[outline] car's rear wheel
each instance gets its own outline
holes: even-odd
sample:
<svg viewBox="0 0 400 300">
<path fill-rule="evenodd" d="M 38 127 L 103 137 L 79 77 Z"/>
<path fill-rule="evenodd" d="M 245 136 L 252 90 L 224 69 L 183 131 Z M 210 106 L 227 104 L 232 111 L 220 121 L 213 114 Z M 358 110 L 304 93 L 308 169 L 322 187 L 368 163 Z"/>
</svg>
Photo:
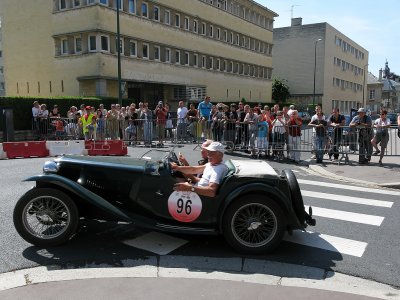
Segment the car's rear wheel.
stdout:
<svg viewBox="0 0 400 300">
<path fill-rule="evenodd" d="M 272 200 L 259 196 L 253 196 L 249 195 L 241 198 L 233 202 L 227 209 L 224 215 L 222 228 L 224 236 L 227 241 L 233 248 L 239 252 L 254 254 L 258 254 L 270 252 L 279 245 L 283 237 L 285 229 L 285 219 L 281 208 Z"/>
<path fill-rule="evenodd" d="M 22 238 L 28 242 L 38 246 L 53 246 L 62 244 L 66 242 L 73 236 L 77 229 L 79 221 L 79 217 L 78 210 L 74 202 L 64 193 L 58 190 L 50 188 L 34 188 L 23 195 L 18 201 L 14 209 L 13 219 L 15 228 Z"/>
</svg>

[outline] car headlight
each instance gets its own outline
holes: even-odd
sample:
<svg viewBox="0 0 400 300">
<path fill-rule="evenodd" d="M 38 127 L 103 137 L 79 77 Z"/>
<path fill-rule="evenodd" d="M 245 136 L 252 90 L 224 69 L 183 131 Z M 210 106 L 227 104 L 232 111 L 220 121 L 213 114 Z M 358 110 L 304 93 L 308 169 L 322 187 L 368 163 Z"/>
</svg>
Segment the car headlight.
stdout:
<svg viewBox="0 0 400 300">
<path fill-rule="evenodd" d="M 57 173 L 59 169 L 59 167 L 57 163 L 53 161 L 46 161 L 43 166 L 43 173 Z"/>
</svg>

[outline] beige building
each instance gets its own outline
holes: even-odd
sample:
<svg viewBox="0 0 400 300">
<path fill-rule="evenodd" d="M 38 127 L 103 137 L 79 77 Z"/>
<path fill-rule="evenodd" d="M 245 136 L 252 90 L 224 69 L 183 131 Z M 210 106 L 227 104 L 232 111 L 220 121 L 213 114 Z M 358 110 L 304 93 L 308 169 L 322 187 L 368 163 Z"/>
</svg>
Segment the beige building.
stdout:
<svg viewBox="0 0 400 300">
<path fill-rule="evenodd" d="M 383 78 L 379 79 L 370 72 L 369 71 L 368 76 L 367 93 L 366 108 L 372 112 L 379 112 L 379 110 L 383 104 L 382 102 L 384 83 L 383 84 L 382 79 Z M 381 76 L 381 72 L 380 70 L 380 74 Z"/>
<path fill-rule="evenodd" d="M 275 28 L 273 37 L 274 45 L 273 58 L 274 76 L 287 80 L 292 97 L 290 101 L 303 104 L 321 104 L 325 114 L 330 114 L 333 107 L 339 107 L 342 113 L 349 114 L 351 108 L 357 108 L 364 105 L 367 94 L 367 83 L 368 51 L 327 23 L 322 23 L 303 25 L 301 18 L 292 19 L 291 27 Z"/>
<path fill-rule="evenodd" d="M 208 94 L 216 101 L 236 101 L 244 97 L 249 101 L 271 101 L 273 21 L 277 14 L 251 0 L 154 0 L 150 1 L 134 0 L 122 0 L 120 15 L 122 81 L 124 85 L 124 96 L 131 99 L 152 101 L 184 99 L 198 101 Z M 34 96 L 118 96 L 117 65 L 117 25 L 116 0 L 45 0 L 25 1 L 1 0 L 0 12 L 2 12 L 6 82 L 7 95 Z"/>
</svg>

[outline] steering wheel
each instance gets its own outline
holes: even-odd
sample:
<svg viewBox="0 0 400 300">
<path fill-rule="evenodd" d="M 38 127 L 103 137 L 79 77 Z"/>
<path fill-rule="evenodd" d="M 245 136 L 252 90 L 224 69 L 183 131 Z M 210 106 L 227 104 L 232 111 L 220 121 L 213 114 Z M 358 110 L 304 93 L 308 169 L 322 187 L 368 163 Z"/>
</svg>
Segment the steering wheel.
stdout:
<svg viewBox="0 0 400 300">
<path fill-rule="evenodd" d="M 179 171 L 173 170 L 171 166 L 171 163 L 174 163 L 178 165 L 178 166 L 182 166 L 182 165 L 175 153 L 171 151 L 171 154 L 168 156 L 167 161 L 168 164 L 170 169 L 171 175 L 175 177 L 184 177 L 183 173 Z"/>
</svg>

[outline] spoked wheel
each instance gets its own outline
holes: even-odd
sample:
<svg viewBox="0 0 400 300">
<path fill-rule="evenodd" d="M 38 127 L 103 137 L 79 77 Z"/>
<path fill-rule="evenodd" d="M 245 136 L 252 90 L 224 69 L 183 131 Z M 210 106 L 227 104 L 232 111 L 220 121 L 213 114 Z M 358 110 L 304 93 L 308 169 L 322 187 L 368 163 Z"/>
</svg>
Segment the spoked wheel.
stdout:
<svg viewBox="0 0 400 300">
<path fill-rule="evenodd" d="M 266 253 L 272 251 L 282 240 L 285 228 L 285 220 L 281 209 L 277 204 L 270 200 L 263 197 L 246 196 L 236 201 L 228 207 L 223 219 L 223 234 L 228 243 L 235 249 L 240 252 L 255 254 Z"/>
<path fill-rule="evenodd" d="M 15 207 L 13 216 L 15 228 L 22 238 L 31 243 L 38 246 L 52 246 L 64 243 L 70 239 L 76 231 L 79 220 L 77 207 L 73 201 L 64 193 L 55 189 L 45 188 L 36 188 L 29 191 L 19 199 Z"/>
</svg>

